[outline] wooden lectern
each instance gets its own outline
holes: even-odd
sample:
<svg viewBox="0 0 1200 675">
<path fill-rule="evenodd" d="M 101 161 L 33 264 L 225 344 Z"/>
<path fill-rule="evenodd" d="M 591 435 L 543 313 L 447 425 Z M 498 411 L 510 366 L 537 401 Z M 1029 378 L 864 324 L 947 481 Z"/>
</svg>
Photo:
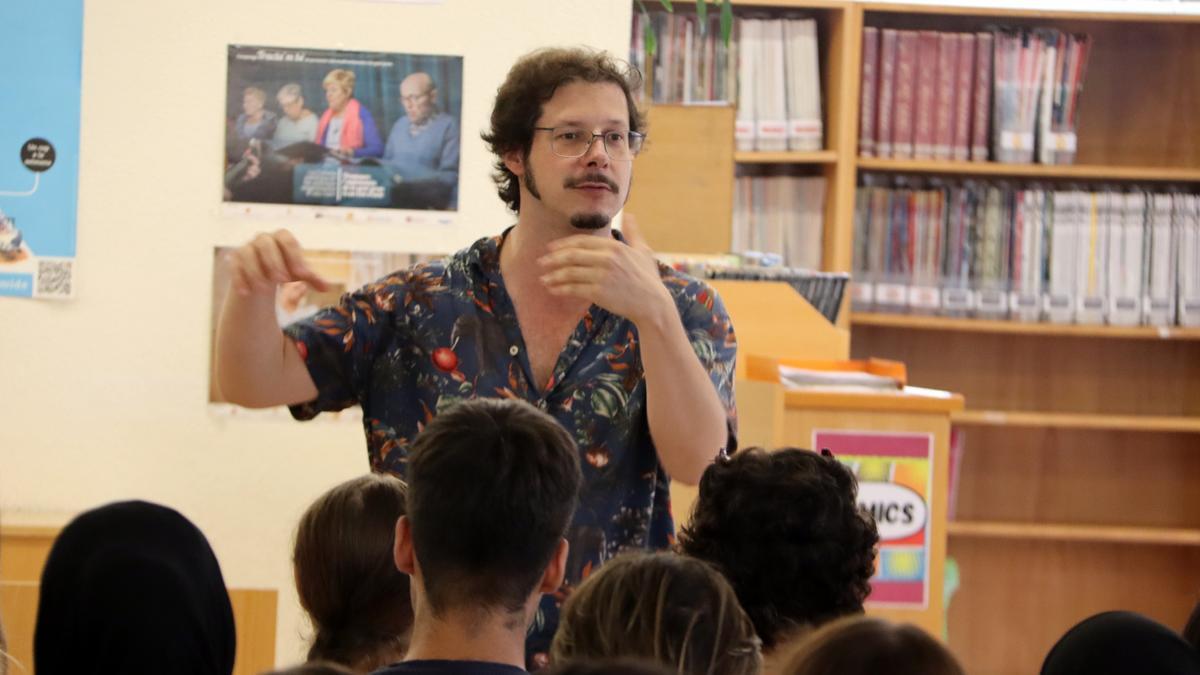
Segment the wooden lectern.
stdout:
<svg viewBox="0 0 1200 675">
<path fill-rule="evenodd" d="M 867 613 L 917 625 L 936 637 L 943 636 L 943 574 L 946 546 L 950 413 L 963 408 L 963 398 L 956 394 L 910 387 L 880 392 L 790 390 L 781 383 L 779 365 L 787 362 L 849 359 L 849 332 L 831 324 L 786 283 L 750 281 L 712 281 L 730 314 L 738 340 L 738 360 L 736 388 L 740 447 L 760 446 L 771 449 L 790 446 L 816 450 L 827 448 L 855 471 L 860 483 L 859 501 L 874 514 L 881 534 L 880 553 Z M 694 487 L 672 484 L 672 500 L 680 523 L 686 522 L 696 493 Z"/>
</svg>

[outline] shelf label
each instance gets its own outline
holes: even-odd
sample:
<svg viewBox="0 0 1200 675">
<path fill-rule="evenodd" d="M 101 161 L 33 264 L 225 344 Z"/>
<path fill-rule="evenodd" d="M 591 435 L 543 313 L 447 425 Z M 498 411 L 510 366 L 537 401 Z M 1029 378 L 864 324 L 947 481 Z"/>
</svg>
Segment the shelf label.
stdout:
<svg viewBox="0 0 1200 675">
<path fill-rule="evenodd" d="M 1033 132 L 1018 132 L 1010 131 L 1001 131 L 1000 138 L 1000 148 L 1004 150 L 1029 151 L 1033 149 Z"/>
<path fill-rule="evenodd" d="M 1077 146 L 1077 135 L 1073 132 L 1050 132 L 1047 136 L 1047 146 L 1052 150 L 1058 152 L 1076 152 Z"/>
<path fill-rule="evenodd" d="M 912 609 L 926 609 L 929 604 L 931 513 L 933 494 L 933 434 L 843 429 L 813 429 L 811 447 L 815 450 L 827 449 L 856 475 L 859 482 L 858 503 L 875 519 L 880 538 L 877 570 L 871 581 L 871 592 L 867 600 L 868 605 Z"/>
</svg>

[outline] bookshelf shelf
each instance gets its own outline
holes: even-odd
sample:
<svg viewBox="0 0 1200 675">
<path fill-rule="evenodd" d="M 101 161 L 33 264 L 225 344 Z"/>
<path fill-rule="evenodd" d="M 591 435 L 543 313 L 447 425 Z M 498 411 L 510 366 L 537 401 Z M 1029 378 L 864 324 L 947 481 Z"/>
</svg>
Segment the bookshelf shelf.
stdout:
<svg viewBox="0 0 1200 675">
<path fill-rule="evenodd" d="M 1040 427 L 1065 429 L 1121 430 L 1128 431 L 1200 433 L 1200 417 L 1183 416 L 1126 415 L 1027 412 L 1021 411 L 965 410 L 951 414 L 952 423 L 956 425 L 973 426 Z"/>
<path fill-rule="evenodd" d="M 1086 180 L 1137 181 L 1162 182 L 1200 183 L 1200 168 L 1150 167 L 1095 165 L 1083 165 L 1007 164 L 1001 163 L 934 160 L 899 160 L 860 157 L 857 161 L 857 167 L 861 170 L 896 173 L 914 173 L 1008 177 L 1051 178 Z"/>
<path fill-rule="evenodd" d="M 1012 539 L 1021 540 L 1039 540 L 1063 542 L 1169 545 L 1176 546 L 1200 546 L 1200 530 L 1194 529 L 1093 525 L 977 521 L 949 521 L 948 533 L 951 537 L 962 538 Z"/>
<path fill-rule="evenodd" d="M 1128 327 L 1118 326 L 1020 322 L 1004 320 L 991 320 L 880 313 L 857 312 L 851 315 L 851 323 L 855 325 L 938 331 L 1031 335 L 1160 340 L 1200 340 L 1200 328 L 1183 328 L 1175 326 L 1132 326 Z"/>
<path fill-rule="evenodd" d="M 1155 22 L 1174 23 L 1200 23 L 1200 15 L 1182 12 L 1173 7 L 1165 8 L 1163 12 L 1083 12 L 1065 9 L 1045 10 L 979 6 L 948 6 L 928 4 L 915 4 L 883 2 L 858 3 L 864 12 L 872 12 L 911 15 L 934 15 L 938 17 L 956 17 L 999 18 L 1017 20 L 1035 19 L 1061 21 L 1105 21 L 1129 23 L 1151 23 Z M 761 4 L 747 0 L 746 4 Z M 740 0 L 734 0 L 736 6 Z"/>
<path fill-rule="evenodd" d="M 796 152 L 773 152 L 741 151 L 734 154 L 734 161 L 741 164 L 832 164 L 838 161 L 838 153 L 830 150 L 822 151 Z"/>
</svg>

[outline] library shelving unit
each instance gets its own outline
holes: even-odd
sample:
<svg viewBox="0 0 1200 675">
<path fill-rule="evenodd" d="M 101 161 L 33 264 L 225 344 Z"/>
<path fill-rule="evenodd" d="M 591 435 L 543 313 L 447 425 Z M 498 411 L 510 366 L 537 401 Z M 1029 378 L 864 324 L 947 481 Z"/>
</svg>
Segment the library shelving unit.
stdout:
<svg viewBox="0 0 1200 675">
<path fill-rule="evenodd" d="M 1200 397 L 1200 329 L 1072 325 L 844 311 L 841 320 L 850 330 L 851 358 L 881 357 L 906 362 L 911 383 L 963 393 L 967 408 L 951 416 L 964 439 L 947 552 L 960 565 L 961 585 L 948 610 L 948 642 L 970 673 L 1035 673 L 1051 644 L 1079 619 L 1105 609 L 1132 609 L 1178 629 L 1200 595 Z M 677 205 L 670 186 L 706 173 L 715 185 L 730 184 L 737 164 L 793 164 L 827 179 L 822 267 L 835 271 L 851 270 L 854 194 L 861 173 L 1027 179 L 1074 185 L 1125 185 L 1200 188 L 1200 15 L 1077 12 L 879 3 L 734 0 L 734 12 L 799 12 L 818 18 L 826 149 L 813 153 L 747 153 L 728 149 L 720 162 L 671 163 L 669 148 L 657 159 L 651 151 L 637 161 L 635 194 L 668 204 L 643 230 L 655 228 L 659 250 L 688 250 L 671 246 L 683 233 L 713 227 L 712 246 L 729 242 L 727 200 L 705 224 L 670 217 Z M 1055 28 L 1091 34 L 1093 47 L 1081 97 L 1076 163 L 1064 166 L 857 157 L 862 27 L 978 32 L 997 25 Z M 657 109 L 651 109 L 651 139 L 670 123 L 655 124 Z M 700 107 L 682 114 L 714 115 Z M 675 11 L 688 11 L 686 3 L 675 2 Z"/>
</svg>

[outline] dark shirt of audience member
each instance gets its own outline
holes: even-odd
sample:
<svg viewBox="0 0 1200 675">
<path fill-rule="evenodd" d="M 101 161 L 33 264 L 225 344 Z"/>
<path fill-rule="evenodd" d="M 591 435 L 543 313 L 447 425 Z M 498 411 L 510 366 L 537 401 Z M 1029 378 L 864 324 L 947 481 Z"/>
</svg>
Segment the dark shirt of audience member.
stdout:
<svg viewBox="0 0 1200 675">
<path fill-rule="evenodd" d="M 281 670 L 272 671 L 263 675 L 355 675 L 355 671 L 349 669 L 339 664 L 326 661 L 310 661 L 310 662 L 289 668 Z"/>
<path fill-rule="evenodd" d="M 1180 636 L 1164 626 L 1136 613 L 1119 611 L 1101 613 L 1084 620 L 1072 628 L 1051 648 L 1041 668 L 1041 675 L 1071 675 L 1084 673 L 1091 675 L 1200 675 L 1200 654 Z"/>
<path fill-rule="evenodd" d="M 653 660 L 682 675 L 750 675 L 761 672 L 760 641 L 728 582 L 707 563 L 671 553 L 631 554 L 616 557 L 591 574 L 566 600 L 550 652 L 553 664 L 578 659 L 633 657 Z"/>
<path fill-rule="evenodd" d="M 1200 651 L 1200 601 L 1198 601 L 1193 610 L 1182 631 L 1182 637 L 1195 649 Z"/>
<path fill-rule="evenodd" d="M 204 535 L 180 513 L 162 506 L 138 501 L 114 503 L 83 513 L 65 526 L 52 547 L 42 574 L 34 643 L 34 667 L 38 675 L 78 675 L 86 673 L 120 673 L 124 675 L 231 675 L 234 665 L 236 638 L 231 604 L 218 563 Z"/>
<path fill-rule="evenodd" d="M 393 553 L 393 540 L 397 519 L 405 513 L 406 487 L 397 477 L 369 474 L 341 483 L 317 499 L 302 516 L 297 530 L 293 558 L 295 578 L 300 602 L 311 619 L 315 635 L 307 655 L 308 660 L 335 662 L 362 674 L 401 660 L 406 652 L 413 619 L 409 577 L 396 568 Z"/>
<path fill-rule="evenodd" d="M 265 107 L 267 97 L 265 92 L 260 88 L 252 86 L 245 89 L 243 95 L 243 111 L 236 120 L 235 127 L 238 138 L 248 141 L 252 139 L 265 140 L 271 139 L 275 131 L 277 120 L 277 115 Z"/>
<path fill-rule="evenodd" d="M 833 457 L 791 447 L 772 452 L 751 447 L 708 466 L 701 479 L 690 523 L 680 531 L 678 549 L 683 553 L 711 563 L 728 578 L 764 644 L 769 661 L 774 648 L 799 633 L 843 616 L 863 613 L 863 602 L 869 593 L 878 537 L 875 521 L 857 505 L 857 482 L 850 470 Z"/>
<path fill-rule="evenodd" d="M 408 460 L 408 512 L 396 524 L 395 557 L 397 567 L 412 576 L 414 625 L 406 660 L 379 672 L 388 675 L 414 674 L 511 675 L 524 673 L 526 634 L 535 617 L 541 596 L 562 586 L 569 547 L 564 536 L 576 506 L 581 478 L 577 449 L 571 437 L 553 418 L 522 400 L 476 398 L 439 413 L 414 440 Z"/>
<path fill-rule="evenodd" d="M 592 660 L 583 659 L 570 661 L 538 671 L 540 675 L 674 675 L 674 671 L 652 661 L 631 659 Z"/>
<path fill-rule="evenodd" d="M 917 627 L 906 624 L 897 624 L 878 618 L 855 616 L 833 621 L 799 640 L 795 647 L 781 648 L 783 666 L 774 671 L 780 675 L 965 675 L 962 667 L 944 645 Z"/>
<path fill-rule="evenodd" d="M 345 159 L 356 157 L 380 157 L 384 148 L 375 122 L 369 108 L 354 98 L 356 75 L 352 71 L 344 69 L 334 69 L 327 74 L 322 83 L 328 106 L 319 119 L 316 137 L 318 143 L 330 149 L 334 156 Z"/>
</svg>

